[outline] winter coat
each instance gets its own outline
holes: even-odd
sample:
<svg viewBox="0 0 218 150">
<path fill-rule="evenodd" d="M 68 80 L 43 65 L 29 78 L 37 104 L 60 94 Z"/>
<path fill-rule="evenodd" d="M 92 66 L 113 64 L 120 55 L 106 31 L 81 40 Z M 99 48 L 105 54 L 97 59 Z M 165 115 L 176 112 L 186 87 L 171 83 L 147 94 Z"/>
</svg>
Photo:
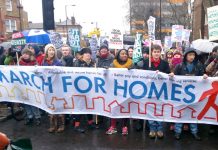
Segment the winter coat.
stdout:
<svg viewBox="0 0 218 150">
<path fill-rule="evenodd" d="M 30 60 L 26 60 L 22 59 L 22 56 L 21 59 L 19 61 L 19 65 L 24 66 L 32 66 L 37 65 L 37 61 L 34 59 Z"/>
<path fill-rule="evenodd" d="M 64 56 L 66 57 L 62 56 L 61 58 L 61 62 L 63 65 L 64 66 L 69 67 L 73 67 L 73 65 L 74 57 L 71 55 L 67 55 L 69 56 Z"/>
<path fill-rule="evenodd" d="M 124 64 L 120 64 L 117 60 L 118 59 L 114 59 L 113 62 L 110 66 L 114 68 L 125 68 L 132 69 L 133 67 L 132 59 L 128 58 L 126 62 Z"/>
<path fill-rule="evenodd" d="M 206 68 L 206 70 L 205 70 L 208 75 L 212 77 L 218 76 L 218 62 L 214 60 L 214 61 L 211 62 Z"/>
<path fill-rule="evenodd" d="M 40 54 L 36 56 L 36 60 L 39 66 L 41 66 L 43 62 L 45 55 L 46 54 Z"/>
<path fill-rule="evenodd" d="M 95 64 L 93 60 L 92 59 L 90 63 L 88 63 L 82 60 L 76 60 L 74 64 L 74 67 L 95 67 Z"/>
<path fill-rule="evenodd" d="M 109 67 L 113 61 L 114 60 L 114 56 L 111 54 L 109 54 L 107 58 L 101 58 L 99 55 L 96 59 L 96 66 L 102 68 Z"/>
<path fill-rule="evenodd" d="M 145 59 L 143 63 L 143 67 L 140 69 L 147 70 L 153 70 L 154 71 L 159 70 L 161 72 L 166 73 L 170 73 L 170 69 L 169 64 L 167 61 L 161 59 L 160 62 L 160 63 L 156 68 L 153 63 L 151 63 L 151 67 L 149 67 L 149 59 Z"/>
<path fill-rule="evenodd" d="M 195 76 L 202 76 L 204 73 L 204 67 L 198 60 L 198 56 L 195 50 L 191 48 L 189 50 L 185 52 L 183 62 L 181 64 L 177 65 L 174 71 L 175 76 L 176 75 L 180 75 Z M 193 64 L 194 66 L 191 72 L 188 71 L 187 64 L 187 54 L 192 52 L 195 53 L 195 59 L 193 60 Z"/>
<path fill-rule="evenodd" d="M 49 63 L 47 60 L 43 60 L 42 65 L 43 66 L 63 66 L 61 62 L 57 59 L 54 59 L 53 62 Z"/>
</svg>

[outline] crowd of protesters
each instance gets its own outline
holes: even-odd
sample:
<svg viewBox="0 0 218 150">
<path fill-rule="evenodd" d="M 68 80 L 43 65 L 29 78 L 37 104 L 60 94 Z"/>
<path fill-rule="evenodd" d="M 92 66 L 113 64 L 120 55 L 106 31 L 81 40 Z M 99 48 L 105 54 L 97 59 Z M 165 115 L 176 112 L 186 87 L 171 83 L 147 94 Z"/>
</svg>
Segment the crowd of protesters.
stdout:
<svg viewBox="0 0 218 150">
<path fill-rule="evenodd" d="M 18 64 L 24 66 L 55 66 L 78 67 L 92 67 L 105 68 L 107 69 L 111 67 L 120 68 L 150 70 L 167 73 L 171 78 L 175 75 L 196 76 L 203 76 L 203 80 L 209 76 L 213 77 L 218 76 L 218 47 L 214 47 L 212 53 L 208 55 L 208 59 L 203 63 L 199 60 L 199 56 L 195 49 L 191 48 L 183 48 L 173 47 L 166 51 L 164 56 L 160 45 L 153 45 L 151 49 L 150 60 L 149 59 L 149 47 L 142 47 L 142 53 L 143 59 L 134 65 L 132 59 L 134 48 L 129 46 L 128 50 L 124 49 L 118 50 L 115 55 L 110 51 L 107 45 L 102 45 L 98 50 L 97 54 L 93 54 L 90 48 L 83 48 L 75 54 L 67 44 L 63 45 L 60 50 L 57 50 L 54 45 L 48 43 L 45 47 L 41 47 L 36 44 L 28 44 L 18 55 L 11 48 L 7 49 L 1 47 L 0 52 L 0 65 L 16 65 Z M 73 118 L 73 123 L 74 130 L 84 134 L 85 130 L 81 125 L 82 118 L 86 116 L 88 129 L 96 129 L 100 127 L 94 123 L 93 115 L 88 114 L 86 115 L 73 115 L 73 117 L 69 115 L 54 115 L 48 114 L 49 122 L 49 127 L 48 132 L 52 133 L 55 132 L 63 132 L 65 129 L 65 123 L 68 118 Z M 171 123 L 170 130 L 174 130 L 176 139 L 180 140 L 182 131 L 189 129 L 196 140 L 200 140 L 198 125 L 196 124 Z M 33 106 L 25 105 L 25 107 L 27 114 L 25 122 L 25 125 L 29 125 L 34 124 L 38 126 L 41 124 L 41 114 L 39 109 Z M 147 123 L 150 138 L 153 139 L 157 137 L 161 139 L 164 137 L 163 122 L 150 120 Z M 128 135 L 129 119 L 116 119 L 110 118 L 110 125 L 105 133 L 109 135 L 117 133 L 117 121 L 121 122 L 122 131 L 122 135 Z M 137 130 L 142 129 L 143 120 L 134 119 L 135 126 Z M 99 116 L 99 122 L 103 123 L 106 117 Z M 217 126 L 211 126 L 210 131 L 212 134 Z M 96 55 L 96 60 L 92 59 L 92 55 Z M 58 58 L 58 51 L 62 53 Z M 151 62 L 151 66 L 149 68 L 149 61 Z"/>
</svg>

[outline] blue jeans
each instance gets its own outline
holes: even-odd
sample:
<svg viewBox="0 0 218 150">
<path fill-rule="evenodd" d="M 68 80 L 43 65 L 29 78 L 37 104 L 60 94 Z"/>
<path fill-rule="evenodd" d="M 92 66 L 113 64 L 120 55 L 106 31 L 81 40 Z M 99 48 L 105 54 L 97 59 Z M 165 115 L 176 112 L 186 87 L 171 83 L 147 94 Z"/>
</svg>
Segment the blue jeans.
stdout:
<svg viewBox="0 0 218 150">
<path fill-rule="evenodd" d="M 32 106 L 24 104 L 24 108 L 25 108 L 27 114 L 27 118 L 29 119 L 33 119 L 31 118 L 35 117 L 35 119 L 40 119 L 41 117 L 39 108 Z"/>
<path fill-rule="evenodd" d="M 196 134 L 198 131 L 198 129 L 197 124 L 190 123 L 190 125 L 189 123 L 190 129 L 192 134 Z M 183 125 L 183 123 L 175 123 L 175 131 L 176 133 L 181 134 Z"/>
<path fill-rule="evenodd" d="M 150 120 L 148 121 L 149 123 L 150 131 L 154 131 L 155 132 L 159 131 L 163 131 L 163 126 L 162 122 L 158 121 L 154 121 Z"/>
</svg>

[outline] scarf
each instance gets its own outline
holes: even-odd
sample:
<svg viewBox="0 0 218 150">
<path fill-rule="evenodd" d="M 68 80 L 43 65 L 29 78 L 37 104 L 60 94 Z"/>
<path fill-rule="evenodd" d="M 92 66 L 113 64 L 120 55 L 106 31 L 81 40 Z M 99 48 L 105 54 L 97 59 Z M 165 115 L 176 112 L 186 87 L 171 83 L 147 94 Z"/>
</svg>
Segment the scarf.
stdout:
<svg viewBox="0 0 218 150">
<path fill-rule="evenodd" d="M 130 68 L 132 65 L 132 60 L 128 58 L 128 59 L 124 64 L 120 64 L 117 60 L 116 58 L 113 62 L 114 67 L 117 68 Z"/>
<path fill-rule="evenodd" d="M 152 56 L 151 60 L 151 64 L 152 62 L 156 69 L 160 64 L 160 59 L 159 57 L 158 61 L 155 61 Z"/>
<path fill-rule="evenodd" d="M 182 62 L 182 58 L 173 58 L 172 61 L 172 66 L 175 67 L 176 67 L 176 65 L 181 63 Z"/>
<path fill-rule="evenodd" d="M 35 60 L 32 61 L 30 60 L 21 59 L 19 62 L 19 65 L 26 66 L 33 66 L 37 64 Z"/>
</svg>

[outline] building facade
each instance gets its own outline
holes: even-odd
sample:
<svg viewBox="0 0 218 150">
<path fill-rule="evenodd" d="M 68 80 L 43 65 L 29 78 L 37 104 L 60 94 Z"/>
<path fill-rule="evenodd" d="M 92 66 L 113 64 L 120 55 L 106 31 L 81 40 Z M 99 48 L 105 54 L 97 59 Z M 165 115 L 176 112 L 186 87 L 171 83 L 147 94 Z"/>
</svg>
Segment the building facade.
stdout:
<svg viewBox="0 0 218 150">
<path fill-rule="evenodd" d="M 172 25 L 177 24 L 184 25 L 186 29 L 187 28 L 190 28 L 191 22 L 191 21 L 187 19 L 191 16 L 189 12 L 188 13 L 189 4 L 189 0 L 136 0 L 131 0 L 129 1 L 130 11 L 129 19 L 130 25 L 130 33 L 133 35 L 137 33 L 140 33 L 144 35 L 144 38 L 148 38 L 147 21 L 151 15 L 156 18 L 156 39 L 160 39 L 163 40 L 164 36 L 172 34 L 171 33 L 171 31 Z"/>
<path fill-rule="evenodd" d="M 67 33 L 66 31 L 70 28 L 75 28 L 80 30 L 81 33 L 82 27 L 82 26 L 76 23 L 75 22 L 74 20 L 76 19 L 70 18 L 72 19 L 67 19 L 67 23 L 66 20 L 64 21 L 55 22 L 55 30 L 53 31 L 60 33 L 61 36 L 66 38 L 67 37 Z M 28 29 L 43 29 L 43 23 L 35 23 L 29 22 L 29 26 Z"/>
<path fill-rule="evenodd" d="M 10 40 L 12 35 L 13 31 L 21 31 L 28 28 L 28 17 L 27 12 L 23 10 L 23 7 L 19 0 L 0 0 L 0 33 L 1 41 L 5 41 Z"/>
</svg>

